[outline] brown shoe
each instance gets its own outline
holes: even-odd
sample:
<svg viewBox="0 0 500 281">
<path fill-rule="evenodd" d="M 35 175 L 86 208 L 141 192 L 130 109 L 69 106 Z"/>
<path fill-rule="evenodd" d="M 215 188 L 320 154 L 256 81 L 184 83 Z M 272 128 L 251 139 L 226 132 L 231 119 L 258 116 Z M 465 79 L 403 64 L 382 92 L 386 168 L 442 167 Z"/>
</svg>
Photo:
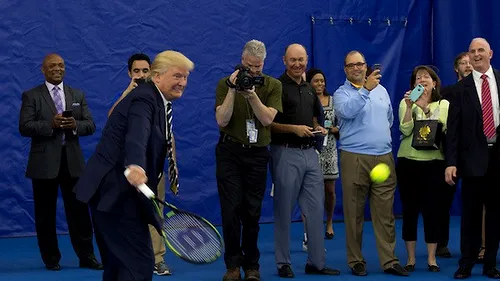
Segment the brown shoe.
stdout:
<svg viewBox="0 0 500 281">
<path fill-rule="evenodd" d="M 224 276 L 222 280 L 225 281 L 241 281 L 241 277 L 240 268 L 238 267 L 234 268 L 232 268 L 228 269 Z"/>
<path fill-rule="evenodd" d="M 260 274 L 259 270 L 255 269 L 249 269 L 245 271 L 245 276 L 244 280 L 247 281 L 260 281 Z"/>
</svg>

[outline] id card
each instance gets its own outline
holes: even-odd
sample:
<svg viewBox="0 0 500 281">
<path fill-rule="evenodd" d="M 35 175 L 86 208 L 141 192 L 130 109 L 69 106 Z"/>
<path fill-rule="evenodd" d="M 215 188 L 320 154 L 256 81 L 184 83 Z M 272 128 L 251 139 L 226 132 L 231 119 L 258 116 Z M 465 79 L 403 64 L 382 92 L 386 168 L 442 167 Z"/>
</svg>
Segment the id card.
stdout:
<svg viewBox="0 0 500 281">
<path fill-rule="evenodd" d="M 246 122 L 246 130 L 247 136 L 250 136 L 250 130 L 255 130 L 256 126 L 255 128 L 255 121 L 252 119 L 247 119 Z"/>
<path fill-rule="evenodd" d="M 254 119 L 247 119 L 246 122 L 246 130 L 247 136 L 249 140 L 249 143 L 256 143 L 258 138 L 258 130 L 256 130 L 255 123 Z"/>
<path fill-rule="evenodd" d="M 328 130 L 329 130 L 332 125 L 332 122 L 329 120 L 325 120 L 324 123 L 324 128 Z"/>
</svg>

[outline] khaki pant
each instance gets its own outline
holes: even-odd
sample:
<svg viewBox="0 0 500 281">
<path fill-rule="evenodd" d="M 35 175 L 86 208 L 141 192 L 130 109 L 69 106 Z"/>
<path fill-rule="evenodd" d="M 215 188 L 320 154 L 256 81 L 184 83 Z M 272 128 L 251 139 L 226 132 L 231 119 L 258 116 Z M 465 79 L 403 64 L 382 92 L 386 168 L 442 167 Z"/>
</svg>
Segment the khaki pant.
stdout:
<svg viewBox="0 0 500 281">
<path fill-rule="evenodd" d="M 342 183 L 344 216 L 346 233 L 347 255 L 348 264 L 352 268 L 357 262 L 365 263 L 361 250 L 365 203 L 368 195 L 372 221 L 381 268 L 386 269 L 399 262 L 394 252 L 395 248 L 395 221 L 393 210 L 394 193 L 396 188 L 396 177 L 394 161 L 392 153 L 378 156 L 360 154 L 341 151 L 340 157 L 341 177 Z M 369 176 L 370 172 L 378 163 L 386 163 L 390 168 L 391 174 L 385 182 L 378 184 L 372 184 Z"/>
<path fill-rule="evenodd" d="M 160 236 L 157 230 L 153 226 L 149 225 L 149 229 L 151 236 L 152 243 L 155 261 L 155 264 L 164 261 L 163 256 L 165 255 L 166 251 L 165 242 L 162 236 Z M 157 187 L 158 191 L 158 198 L 162 200 L 166 199 L 165 198 L 165 174 L 163 174 L 159 182 Z M 162 204 L 158 204 L 160 208 L 161 212 L 163 212 L 163 206 Z"/>
</svg>

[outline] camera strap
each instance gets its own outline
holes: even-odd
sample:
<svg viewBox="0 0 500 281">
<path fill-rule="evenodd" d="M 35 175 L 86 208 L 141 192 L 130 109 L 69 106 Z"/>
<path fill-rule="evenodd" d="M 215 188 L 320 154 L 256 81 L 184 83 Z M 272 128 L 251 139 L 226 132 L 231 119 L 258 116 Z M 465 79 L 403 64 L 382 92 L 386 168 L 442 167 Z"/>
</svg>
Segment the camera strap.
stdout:
<svg viewBox="0 0 500 281">
<path fill-rule="evenodd" d="M 231 82 L 229 78 L 227 79 L 226 80 L 226 85 L 230 88 L 234 88 L 232 89 L 236 88 L 236 85 Z"/>
<path fill-rule="evenodd" d="M 245 98 L 245 104 L 247 111 L 246 127 L 246 131 L 248 139 L 249 139 L 249 143 L 256 143 L 258 138 L 258 131 L 256 128 L 255 120 L 253 111 L 250 110 L 250 107 L 247 100 Z"/>
</svg>

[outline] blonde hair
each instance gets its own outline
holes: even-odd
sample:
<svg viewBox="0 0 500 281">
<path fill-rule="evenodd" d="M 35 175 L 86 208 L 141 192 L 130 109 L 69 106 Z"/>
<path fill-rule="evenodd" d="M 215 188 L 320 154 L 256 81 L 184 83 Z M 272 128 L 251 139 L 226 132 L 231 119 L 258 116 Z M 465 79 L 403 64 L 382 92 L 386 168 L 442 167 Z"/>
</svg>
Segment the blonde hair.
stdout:
<svg viewBox="0 0 500 281">
<path fill-rule="evenodd" d="M 150 77 L 157 73 L 157 74 L 161 74 L 166 72 L 170 67 L 178 67 L 186 69 L 190 71 L 194 69 L 194 63 L 185 56 L 182 53 L 170 50 L 161 52 L 157 55 L 151 65 L 151 70 L 152 74 Z"/>
</svg>

